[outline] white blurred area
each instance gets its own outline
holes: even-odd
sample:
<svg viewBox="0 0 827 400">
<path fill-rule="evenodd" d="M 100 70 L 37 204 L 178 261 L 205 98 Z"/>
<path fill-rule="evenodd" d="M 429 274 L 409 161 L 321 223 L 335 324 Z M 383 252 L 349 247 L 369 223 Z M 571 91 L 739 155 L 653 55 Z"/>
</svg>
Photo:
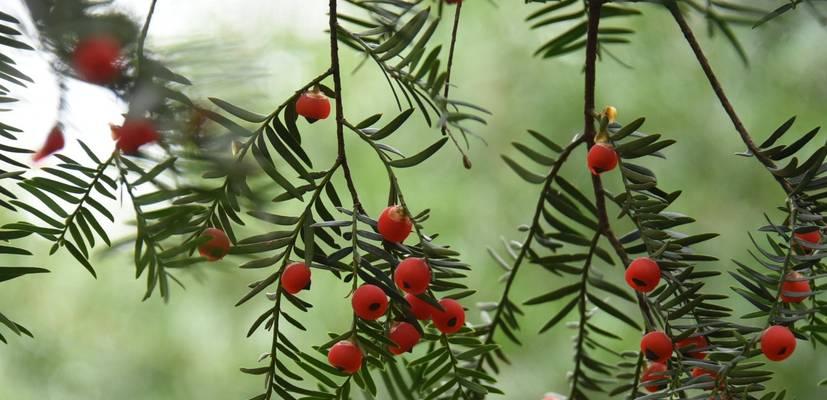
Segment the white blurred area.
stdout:
<svg viewBox="0 0 827 400">
<path fill-rule="evenodd" d="M 245 84 L 264 95 L 270 86 L 280 86 L 272 80 L 298 81 L 305 77 L 303 60 L 286 49 L 281 52 L 272 52 L 267 38 L 288 33 L 307 39 L 313 36 L 322 37 L 327 21 L 317 16 L 325 14 L 325 1 L 257 1 L 254 7 L 240 4 L 233 6 L 224 1 L 210 0 L 159 1 L 155 11 L 145 48 L 171 64 L 172 69 L 188 75 L 197 87 L 200 78 L 213 85 L 220 79 L 234 85 L 237 80 L 245 79 Z M 18 139 L 21 147 L 37 149 L 58 119 L 59 88 L 58 79 L 49 66 L 51 57 L 38 42 L 37 33 L 23 0 L 0 0 L 0 10 L 20 19 L 28 39 L 24 41 L 40 51 L 11 50 L 10 54 L 18 63 L 19 68 L 35 80 L 26 89 L 11 85 L 13 93 L 20 101 L 11 105 L 10 111 L 0 114 L 3 122 L 23 130 Z M 82 139 L 102 157 L 114 148 L 108 124 L 120 124 L 126 105 L 107 89 L 66 77 L 65 109 L 60 116 L 67 144 L 62 152 L 72 158 L 84 156 L 75 139 Z M 150 0 L 116 0 L 112 6 L 131 15 L 142 24 L 149 9 Z M 255 57 L 219 57 L 231 53 L 260 53 Z M 39 165 L 47 165 L 56 161 L 52 158 L 42 161 Z M 189 70 L 197 70 L 199 76 L 189 76 Z M 206 95 L 193 88 L 191 93 Z M 236 74 L 226 68 L 236 68 Z M 249 82 L 250 77 L 261 82 Z"/>
</svg>

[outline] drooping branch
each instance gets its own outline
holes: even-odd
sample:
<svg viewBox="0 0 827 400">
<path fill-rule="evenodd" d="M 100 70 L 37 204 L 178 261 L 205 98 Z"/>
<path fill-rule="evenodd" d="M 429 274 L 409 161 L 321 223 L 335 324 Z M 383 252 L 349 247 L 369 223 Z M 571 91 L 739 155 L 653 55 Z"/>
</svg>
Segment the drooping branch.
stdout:
<svg viewBox="0 0 827 400">
<path fill-rule="evenodd" d="M 157 0 L 152 0 L 150 6 L 145 22 L 141 30 L 139 38 L 137 43 L 136 58 L 136 76 L 140 76 L 140 70 L 144 57 L 144 45 L 155 10 L 157 2 Z"/>
<path fill-rule="evenodd" d="M 717 77 L 714 72 L 693 31 L 682 14 L 675 1 L 669 1 L 666 5 L 694 54 L 697 60 L 722 106 L 749 152 L 763 165 L 769 169 L 773 169 L 777 168 L 775 162 L 761 151 L 744 125 L 736 112 Z M 794 189 L 788 181 L 781 177 L 775 176 L 775 178 L 787 194 L 793 193 Z"/>
<path fill-rule="evenodd" d="M 339 58 L 338 37 L 338 21 L 337 0 L 330 0 L 329 5 L 329 23 L 330 39 L 331 61 L 331 71 L 334 83 L 335 101 L 335 112 L 337 139 L 337 151 L 348 189 L 352 198 L 354 209 L 363 214 L 365 213 L 358 196 L 347 160 L 344 138 L 344 124 L 345 120 L 343 108 L 342 88 Z"/>
</svg>

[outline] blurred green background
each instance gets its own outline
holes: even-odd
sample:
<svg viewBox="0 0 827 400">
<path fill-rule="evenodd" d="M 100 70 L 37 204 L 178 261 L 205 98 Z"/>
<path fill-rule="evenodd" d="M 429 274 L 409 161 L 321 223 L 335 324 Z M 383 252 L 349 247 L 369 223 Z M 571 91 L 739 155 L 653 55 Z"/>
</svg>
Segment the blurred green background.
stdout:
<svg viewBox="0 0 827 400">
<path fill-rule="evenodd" d="M 53 272 L 3 283 L 0 299 L 1 310 L 33 331 L 36 339 L 12 337 L 8 346 L 0 346 L 0 399 L 242 399 L 261 393 L 262 379 L 238 373 L 239 366 L 251 367 L 270 344 L 268 332 L 245 338 L 249 325 L 268 303 L 262 298 L 237 308 L 232 305 L 246 292 L 246 284 L 263 276 L 261 271 L 238 270 L 236 260 L 200 265 L 179 275 L 188 290 L 176 289 L 168 305 L 156 297 L 141 303 L 145 281 L 135 279 L 129 253 L 109 253 L 96 259 L 97 281 L 63 253 L 48 258 L 46 243 L 33 241 L 23 244 L 38 256 L 8 260 L 10 265 L 40 265 Z M 517 155 L 510 142 L 531 140 L 524 131 L 532 128 L 565 142 L 582 128 L 582 52 L 547 61 L 530 56 L 533 51 L 561 27 L 531 31 L 523 19 L 537 7 L 514 2 L 471 1 L 464 6 L 451 96 L 483 105 L 495 113 L 476 131 L 486 142 L 471 138 L 472 170 L 463 170 L 459 154 L 449 146 L 419 168 L 400 171 L 401 184 L 413 210 L 433 209 L 426 228 L 461 251 L 474 270 L 467 284 L 480 292 L 464 304 L 472 308 L 470 321 L 481 321 L 473 303 L 499 298 L 501 270 L 487 257 L 486 247 L 501 248 L 501 238 L 523 240 L 515 227 L 528 221 L 540 189 L 518 179 L 501 161 L 499 154 Z M 762 215 L 783 201 L 783 194 L 757 162 L 733 155 L 744 148 L 669 16 L 659 7 L 640 5 L 646 15 L 607 25 L 634 27 L 633 44 L 612 50 L 634 68 L 626 68 L 607 58 L 598 65 L 598 104 L 617 106 L 622 123 L 644 115 L 648 120 L 643 129 L 679 141 L 665 152 L 670 160 L 646 160 L 665 188 L 685 190 L 672 209 L 697 218 L 687 233 L 716 232 L 722 236 L 698 249 L 721 259 L 702 268 L 725 270 L 733 268 L 732 258 L 749 261 L 747 232 L 764 224 Z M 259 112 L 267 112 L 328 65 L 325 1 L 279 0 L 262 7 L 244 2 L 160 1 L 148 46 L 195 82 L 193 97 L 216 96 Z M 791 115 L 799 115 L 794 130 L 802 133 L 824 122 L 827 98 L 827 53 L 822 45 L 827 32 L 804 8 L 760 29 L 741 28 L 736 31 L 752 62 L 747 69 L 722 36 L 705 37 L 705 22 L 696 16 L 691 21 L 734 104 L 749 130 L 760 141 Z M 499 380 L 509 399 L 538 399 L 547 391 L 567 392 L 566 374 L 571 365 L 571 332 L 562 325 L 541 336 L 535 332 L 557 309 L 549 305 L 524 308 L 522 347 L 506 346 L 514 365 L 505 368 Z M 316 306 L 303 320 L 310 334 L 289 333 L 302 347 L 322 343 L 325 332 L 346 330 L 351 318 L 344 285 L 318 272 L 312 290 L 301 295 Z M 779 373 L 770 386 L 785 389 L 798 400 L 824 398 L 816 385 L 827 373 L 822 356 L 803 343 L 790 360 L 772 367 Z M 345 113 L 355 122 L 377 112 L 395 113 L 385 82 L 369 62 L 356 73 L 345 77 Z M 348 140 L 348 153 L 363 202 L 370 213 L 378 214 L 387 199 L 387 181 L 373 153 L 359 141 Z M 335 133 L 332 119 L 303 128 L 306 146 L 319 167 L 328 165 L 335 152 Z M 519 276 L 513 298 L 523 300 L 564 284 L 560 279 L 528 264 Z M 391 144 L 411 155 L 440 137 L 418 117 L 390 139 Z M 564 170 L 567 178 L 589 189 L 583 151 L 577 152 Z M 598 322 L 629 339 L 616 348 L 633 349 L 640 334 L 603 315 Z M 727 275 L 708 284 L 707 291 L 732 294 Z M 116 2 L 142 18 L 146 1 Z M 362 60 L 344 48 L 344 70 L 352 71 Z M 621 282 L 621 269 L 601 265 L 601 271 Z M 186 7 L 213 20 L 196 17 L 180 22 Z M 742 313 L 751 308 L 735 297 L 728 303 Z M 605 175 L 610 189 L 619 187 L 617 172 Z M 449 34 L 446 23 L 434 40 L 445 42 Z M 0 224 L 19 218 L 0 211 Z M 749 2 L 769 8 L 780 1 Z M 630 227 L 621 222 L 615 229 L 624 234 Z"/>
</svg>

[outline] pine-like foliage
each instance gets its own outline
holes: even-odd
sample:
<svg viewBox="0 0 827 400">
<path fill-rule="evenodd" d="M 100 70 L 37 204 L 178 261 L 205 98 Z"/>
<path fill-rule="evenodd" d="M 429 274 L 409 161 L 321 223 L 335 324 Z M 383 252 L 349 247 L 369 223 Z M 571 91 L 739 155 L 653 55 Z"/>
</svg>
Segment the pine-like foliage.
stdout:
<svg viewBox="0 0 827 400">
<path fill-rule="evenodd" d="M 124 47 L 123 74 L 107 87 L 130 105 L 124 119 L 150 120 L 162 134 L 157 146 L 129 155 L 117 149 L 103 158 L 82 140 L 83 157 L 77 160 L 57 153 L 58 164 L 34 173 L 22 157 L 32 152 L 14 145 L 20 130 L 0 123 L 0 206 L 21 214 L 20 221 L 0 227 L 0 255 L 31 255 L 17 244 L 28 237 L 48 241 L 51 254 L 64 251 L 95 276 L 91 257 L 96 249 L 131 248 L 137 276 L 146 280 L 145 300 L 157 292 L 168 302 L 177 271 L 206 261 L 194 252 L 209 240 L 203 233 L 213 227 L 226 233 L 232 244 L 229 257 L 257 276 L 236 305 L 261 308 L 246 335 L 266 335 L 270 345 L 241 372 L 265 379 L 251 399 L 481 399 L 500 392 L 493 376 L 512 365 L 500 342 L 521 343 L 523 307 L 553 308 L 539 333 L 567 325 L 575 330 L 568 399 L 582 400 L 603 396 L 637 399 L 784 399 L 785 392 L 768 391 L 764 383 L 773 377 L 759 357 L 762 331 L 771 325 L 789 326 L 800 340 L 827 344 L 826 303 L 819 298 L 826 245 L 802 240 L 799 235 L 824 230 L 827 145 L 803 156 L 802 152 L 818 134 L 817 128 L 784 145 L 779 144 L 794 124 L 791 118 L 758 146 L 740 121 L 683 15 L 691 11 L 705 16 L 711 34 L 720 31 L 746 63 L 746 57 L 732 27 L 763 24 L 806 2 L 793 0 L 768 13 L 745 2 L 684 0 L 614 1 L 536 1 L 527 19 L 532 28 L 562 27 L 534 54 L 546 59 L 581 51 L 585 53 L 584 126 L 568 143 L 534 130 L 502 159 L 519 178 L 538 189 L 529 223 L 518 228 L 521 236 L 488 253 L 505 271 L 502 294 L 480 306 L 483 323 L 465 325 L 456 334 L 443 334 L 430 322 L 417 320 L 394 278 L 398 264 L 407 257 L 425 258 L 433 273 L 429 289 L 417 297 L 438 310 L 440 299 L 465 300 L 476 292 L 465 283 L 470 267 L 450 242 L 429 227 L 429 205 L 408 203 L 397 170 L 421 166 L 451 140 L 469 169 L 469 138 L 490 113 L 483 107 L 449 96 L 462 3 L 453 6 L 421 0 L 329 0 L 330 65 L 262 115 L 218 98 L 192 102 L 181 90 L 192 82 L 164 66 L 161 58 L 145 52 L 144 44 L 157 1 L 150 1 L 149 15 L 142 26 L 106 8 L 107 3 L 81 0 L 47 0 L 31 10 L 42 39 L 40 45 L 61 80 L 74 76 L 71 56 L 80 38 L 103 31 L 116 36 Z M 643 117 L 620 125 L 613 107 L 596 112 L 596 60 L 616 45 L 627 43 L 634 29 L 604 24 L 644 13 L 637 3 L 652 3 L 670 12 L 748 150 L 740 155 L 757 160 L 784 191 L 783 206 L 764 215 L 767 223 L 751 236 L 753 261 L 735 261 L 731 289 L 757 309 L 736 318 L 725 302 L 730 296 L 706 291 L 705 281 L 726 278 L 698 248 L 717 234 L 693 231 L 694 219 L 673 209 L 681 192 L 658 180 L 656 172 L 669 162 L 665 156 L 679 134 L 645 134 Z M 315 306 L 279 284 L 285 269 L 298 260 L 353 293 L 362 284 L 376 285 L 390 298 L 387 312 L 375 322 L 357 318 L 302 349 L 293 334 L 304 331 Z M 388 242 L 378 231 L 377 210 L 365 210 L 344 149 L 346 134 L 373 153 L 387 175 L 387 205 L 399 205 L 415 225 L 407 243 Z M 341 51 L 354 51 L 364 58 L 357 68 L 377 68 L 398 108 L 392 115 L 358 115 L 344 105 Z M 324 93 L 335 105 L 330 124 L 335 126 L 337 153 L 329 159 L 314 159 L 303 134 L 306 124 L 294 105 L 310 89 Z M 659 379 L 643 381 L 648 354 L 636 349 L 618 349 L 619 335 L 601 321 L 603 315 L 643 333 L 662 330 L 677 346 Z M 565 164 L 597 145 L 610 146 L 619 158 L 617 172 L 592 176 L 586 191 L 562 173 Z M 661 285 L 643 294 L 616 283 L 634 260 L 643 256 L 658 261 Z M 417 357 L 392 355 L 388 335 L 395 322 L 410 322 L 423 337 Z M 346 339 L 356 344 L 365 357 L 360 371 L 348 375 L 323 360 L 332 346 Z M 399 150 L 386 143 L 416 115 L 434 130 L 417 147 Z M 32 82 L 10 57 L 0 54 L 0 102 L 13 103 L 8 85 L 24 86 Z M 518 298 L 519 272 L 528 265 L 546 270 L 553 285 L 527 298 Z M 0 12 L 0 46 L 30 51 L 14 17 Z M 111 239 L 108 226 L 118 222 L 112 206 L 120 201 L 131 207 L 134 235 Z M 0 282 L 47 270 L 41 268 L 1 266 Z M 0 313 L 0 323 L 16 335 L 32 333 Z M 809 281 L 811 292 L 785 292 L 784 283 Z M 682 346 L 686 340 L 703 340 L 703 348 Z M 451 27 L 451 35 L 439 36 L 441 26 Z M 807 297 L 803 303 L 789 302 L 789 296 Z"/>
</svg>

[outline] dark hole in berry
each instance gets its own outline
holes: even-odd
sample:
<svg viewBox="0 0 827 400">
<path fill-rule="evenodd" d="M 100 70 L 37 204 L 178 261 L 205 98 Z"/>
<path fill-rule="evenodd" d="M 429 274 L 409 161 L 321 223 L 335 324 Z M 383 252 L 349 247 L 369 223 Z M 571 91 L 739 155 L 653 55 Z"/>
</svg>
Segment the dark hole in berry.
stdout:
<svg viewBox="0 0 827 400">
<path fill-rule="evenodd" d="M 403 287 L 407 289 L 409 289 L 411 287 L 407 281 L 403 281 Z"/>
<path fill-rule="evenodd" d="M 313 118 L 305 117 L 305 119 L 306 119 L 308 123 L 312 124 L 316 122 L 317 121 L 319 120 Z"/>
<path fill-rule="evenodd" d="M 776 353 L 779 355 L 783 355 L 787 352 L 787 348 L 786 346 L 779 349 L 780 350 Z"/>
<path fill-rule="evenodd" d="M 457 322 L 457 318 L 456 317 L 449 319 L 449 320 L 447 324 L 450 328 L 451 327 L 455 326 Z"/>
<path fill-rule="evenodd" d="M 632 280 L 636 285 L 640 287 L 644 287 L 646 286 L 646 282 L 642 280 L 636 278 L 632 278 Z"/>
<path fill-rule="evenodd" d="M 652 351 L 647 348 L 645 351 L 646 358 L 653 361 L 659 358 L 658 354 Z"/>
<path fill-rule="evenodd" d="M 374 303 L 370 304 L 369 308 L 371 311 L 375 311 L 379 309 L 382 306 L 378 303 Z"/>
<path fill-rule="evenodd" d="M 345 367 L 344 369 L 343 367 L 334 365 L 335 368 L 340 371 L 345 371 Z"/>
</svg>

